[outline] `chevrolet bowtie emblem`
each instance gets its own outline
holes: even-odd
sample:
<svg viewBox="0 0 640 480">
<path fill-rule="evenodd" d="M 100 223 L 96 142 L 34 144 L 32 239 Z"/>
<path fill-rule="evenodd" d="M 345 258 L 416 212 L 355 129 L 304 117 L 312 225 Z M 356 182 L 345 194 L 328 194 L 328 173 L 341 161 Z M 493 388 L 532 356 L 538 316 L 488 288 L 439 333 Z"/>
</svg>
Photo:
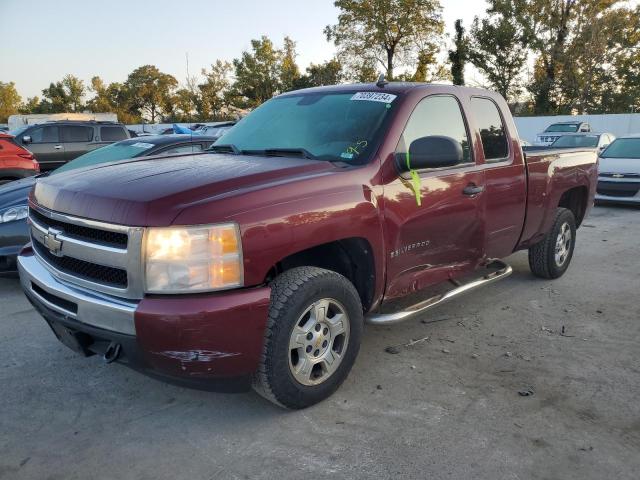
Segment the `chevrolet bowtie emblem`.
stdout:
<svg viewBox="0 0 640 480">
<path fill-rule="evenodd" d="M 62 233 L 62 231 L 50 228 L 49 228 L 47 233 L 44 234 L 43 238 L 43 242 L 46 247 L 50 253 L 56 256 L 63 256 L 61 251 L 63 242 L 56 237 Z"/>
</svg>

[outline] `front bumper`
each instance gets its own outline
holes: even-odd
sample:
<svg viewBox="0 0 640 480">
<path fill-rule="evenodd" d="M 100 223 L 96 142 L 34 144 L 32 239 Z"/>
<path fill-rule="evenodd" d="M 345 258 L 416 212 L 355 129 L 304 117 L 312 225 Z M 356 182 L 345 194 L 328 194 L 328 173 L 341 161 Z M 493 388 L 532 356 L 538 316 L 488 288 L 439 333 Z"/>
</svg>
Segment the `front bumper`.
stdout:
<svg viewBox="0 0 640 480">
<path fill-rule="evenodd" d="M 596 191 L 595 200 L 601 202 L 612 202 L 624 204 L 640 205 L 640 182 L 637 178 L 629 179 L 622 178 L 618 179 L 607 177 L 599 177 Z"/>
<path fill-rule="evenodd" d="M 186 386 L 219 391 L 243 391 L 249 388 L 261 354 L 269 305 L 270 289 L 265 287 L 202 295 L 180 296 L 155 296 L 136 301 L 124 300 L 91 291 L 59 280 L 40 264 L 30 251 L 26 250 L 17 258 L 22 287 L 28 299 L 45 319 L 62 342 L 85 355 L 104 354 L 109 345 L 120 345 L 120 354 L 116 360 L 151 376 Z"/>
</svg>

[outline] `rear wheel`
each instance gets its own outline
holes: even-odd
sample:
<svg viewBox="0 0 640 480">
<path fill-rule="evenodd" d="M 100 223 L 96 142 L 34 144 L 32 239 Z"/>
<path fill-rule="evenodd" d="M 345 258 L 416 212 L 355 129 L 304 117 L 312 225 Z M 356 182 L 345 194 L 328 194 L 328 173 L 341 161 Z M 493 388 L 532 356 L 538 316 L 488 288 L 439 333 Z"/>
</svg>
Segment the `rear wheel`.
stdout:
<svg viewBox="0 0 640 480">
<path fill-rule="evenodd" d="M 271 302 L 263 352 L 259 368 L 254 381 L 255 390 L 269 400 L 286 408 L 299 409 L 312 405 L 330 396 L 346 378 L 351 369 L 359 350 L 363 321 L 362 306 L 357 292 L 352 284 L 344 277 L 334 272 L 314 267 L 299 267 L 285 272 L 272 283 Z"/>
<path fill-rule="evenodd" d="M 570 210 L 563 208 L 558 208 L 555 216 L 553 225 L 550 231 L 540 242 L 529 249 L 529 262 L 530 268 L 533 274 L 541 278 L 552 279 L 558 278 L 564 274 L 568 268 L 572 258 L 575 246 L 576 238 L 576 225 L 574 215 Z"/>
</svg>

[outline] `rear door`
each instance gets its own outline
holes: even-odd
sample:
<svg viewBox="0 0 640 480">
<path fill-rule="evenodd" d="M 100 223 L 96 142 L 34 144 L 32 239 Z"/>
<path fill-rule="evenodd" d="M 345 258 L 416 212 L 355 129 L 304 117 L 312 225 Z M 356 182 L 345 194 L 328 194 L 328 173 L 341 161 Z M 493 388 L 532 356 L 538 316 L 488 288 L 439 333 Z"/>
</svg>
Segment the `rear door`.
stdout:
<svg viewBox="0 0 640 480">
<path fill-rule="evenodd" d="M 65 150 L 60 138 L 60 128 L 56 125 L 42 125 L 26 131 L 23 135 L 19 137 L 19 141 L 30 151 L 32 152 L 40 164 L 41 170 L 46 171 L 56 168 L 64 163 L 65 159 Z M 30 137 L 31 141 L 28 143 L 23 142 L 24 137 Z"/>
<path fill-rule="evenodd" d="M 396 180 L 386 185 L 384 191 L 385 203 L 384 212 L 389 242 L 387 299 L 398 297 L 457 276 L 476 267 L 483 257 L 485 232 L 483 209 L 483 198 L 484 173 L 473 153 L 470 131 L 460 102 L 455 96 L 438 94 L 425 97 L 417 104 L 406 125 L 396 150 L 396 158 L 402 158 L 412 141 L 425 136 L 447 136 L 460 143 L 463 151 L 463 162 L 453 167 L 427 169 L 416 171 L 420 178 L 420 205 L 413 190 L 411 175 L 399 173 Z"/>
<path fill-rule="evenodd" d="M 63 125 L 61 127 L 62 141 L 64 145 L 65 153 L 65 160 L 70 161 L 85 153 L 90 150 L 90 142 L 92 142 L 94 138 L 94 127 L 82 125 Z"/>
<path fill-rule="evenodd" d="M 479 133 L 484 166 L 485 190 L 486 240 L 485 253 L 488 258 L 502 258 L 512 253 L 518 241 L 522 228 L 525 214 L 527 189 L 526 182 L 525 167 L 520 148 L 516 141 L 510 140 L 517 138 L 514 126 L 510 129 L 497 103 L 489 97 L 473 96 L 470 101 L 473 120 Z"/>
</svg>

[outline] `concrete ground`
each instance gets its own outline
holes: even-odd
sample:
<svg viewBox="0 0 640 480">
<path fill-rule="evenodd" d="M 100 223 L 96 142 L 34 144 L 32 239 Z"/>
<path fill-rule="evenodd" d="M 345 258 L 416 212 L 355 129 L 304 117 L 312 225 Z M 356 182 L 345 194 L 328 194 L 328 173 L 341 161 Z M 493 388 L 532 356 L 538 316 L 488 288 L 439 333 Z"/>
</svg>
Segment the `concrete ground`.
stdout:
<svg viewBox="0 0 640 480">
<path fill-rule="evenodd" d="M 59 343 L 23 297 L 15 279 L 0 279 L 0 479 L 296 479 L 307 478 L 596 479 L 638 479 L 640 465 L 640 209 L 597 207 L 579 231 L 576 253 L 568 273 L 557 281 L 542 281 L 529 274 L 525 252 L 508 259 L 515 269 L 512 277 L 442 307 L 419 319 L 392 327 L 367 327 L 361 353 L 349 379 L 330 400 L 303 411 L 283 412 L 254 394 L 231 395 L 215 394 L 174 387 L 152 380 L 118 365 L 104 365 L 99 358 L 82 359 Z M 384 349 L 427 337 L 426 341 L 399 347 L 400 354 L 388 354 Z M 517 391 L 529 388 L 534 395 L 521 397 Z"/>
</svg>

